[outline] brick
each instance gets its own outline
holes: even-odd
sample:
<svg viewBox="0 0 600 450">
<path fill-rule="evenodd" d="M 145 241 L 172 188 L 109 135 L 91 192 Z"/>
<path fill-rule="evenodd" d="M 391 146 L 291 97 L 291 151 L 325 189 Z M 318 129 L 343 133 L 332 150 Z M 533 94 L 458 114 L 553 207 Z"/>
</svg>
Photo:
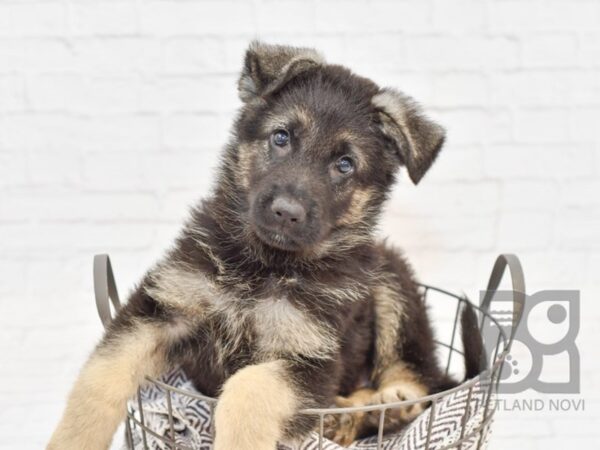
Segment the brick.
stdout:
<svg viewBox="0 0 600 450">
<path fill-rule="evenodd" d="M 86 122 L 85 118 L 62 114 L 40 114 L 23 113 L 8 115 L 2 119 L 3 130 L 0 134 L 0 145 L 5 149 L 13 151 L 21 151 L 29 149 L 36 150 L 57 150 L 63 152 L 71 151 L 76 153 L 85 137 L 84 129 Z"/>
<path fill-rule="evenodd" d="M 0 293 L 6 296 L 6 298 L 19 296 L 21 291 L 25 285 L 25 276 L 27 263 L 23 261 L 4 260 L 0 259 L 0 272 L 2 275 L 2 282 L 0 285 Z M 1 218 L 3 213 L 0 213 Z"/>
<path fill-rule="evenodd" d="M 0 39 L 0 73 L 4 73 L 15 70 L 22 69 L 25 65 L 25 44 L 22 40 L 7 38 L 9 39 Z"/>
<path fill-rule="evenodd" d="M 403 32 L 407 30 L 426 29 L 431 25 L 431 6 L 426 2 L 402 2 L 380 1 L 367 4 L 355 1 L 344 2 L 343 7 L 339 1 L 324 0 L 316 3 L 316 28 L 318 32 L 356 32 L 356 30 L 363 30 L 369 32 Z"/>
<path fill-rule="evenodd" d="M 465 182 L 481 181 L 487 177 L 484 172 L 483 159 L 483 153 L 480 146 L 474 145 L 454 145 L 451 142 L 443 147 L 441 152 L 433 166 L 427 174 L 426 183 L 433 183 L 450 181 Z M 472 190 L 476 184 L 469 184 Z"/>
<path fill-rule="evenodd" d="M 161 51 L 160 46 L 153 38 L 137 37 L 108 37 L 101 39 L 81 39 L 73 40 L 71 46 L 72 50 L 77 56 L 78 66 L 97 75 L 101 73 L 128 73 L 137 72 L 147 74 L 154 74 L 161 71 Z M 44 67 L 53 67 L 52 62 Z"/>
<path fill-rule="evenodd" d="M 53 39 L 45 38 L 43 39 L 30 39 L 22 41 L 22 60 L 14 66 L 15 69 L 21 69 L 31 71 L 46 71 L 50 70 L 57 71 L 62 71 L 75 70 L 80 62 L 79 55 L 75 52 L 73 47 L 65 40 L 61 38 L 55 38 Z"/>
<path fill-rule="evenodd" d="M 104 116 L 97 117 L 86 122 L 85 130 L 85 138 L 80 140 L 78 148 L 89 151 L 107 153 L 124 153 L 135 152 L 140 153 L 160 150 L 161 128 L 160 117 L 155 114 L 111 114 Z"/>
<path fill-rule="evenodd" d="M 71 186 L 80 185 L 81 177 L 81 162 L 79 156 L 70 151 L 63 151 L 56 148 L 52 149 L 45 149 L 41 148 L 39 152 L 34 150 L 28 152 L 28 165 L 29 183 L 32 185 L 62 185 Z"/>
<path fill-rule="evenodd" d="M 492 105 L 503 107 L 519 106 L 536 107 L 562 106 L 569 101 L 572 73 L 562 71 L 528 70 L 529 71 L 512 72 L 506 73 L 502 72 L 493 74 L 491 78 L 490 88 Z"/>
<path fill-rule="evenodd" d="M 237 78 L 233 76 L 212 75 L 199 77 L 166 77 L 155 83 L 147 83 L 142 86 L 141 103 L 142 109 L 152 111 L 160 110 L 178 112 L 201 112 L 230 111 L 235 109 L 240 103 L 237 96 Z"/>
<path fill-rule="evenodd" d="M 29 183 L 27 161 L 27 156 L 25 152 L 2 152 L 1 135 L 0 136 L 0 189 L 3 188 L 19 185 L 25 185 Z M 8 220 L 8 218 L 0 215 L 0 221 Z M 0 127 L 3 123 L 0 119 Z"/>
<path fill-rule="evenodd" d="M 582 107 L 574 109 L 570 112 L 570 132 L 573 142 L 590 143 L 598 142 L 598 134 L 596 130 L 597 122 L 600 112 L 600 106 L 596 107 Z"/>
<path fill-rule="evenodd" d="M 455 146 L 458 145 L 470 145 L 484 143 L 510 142 L 512 139 L 512 116 L 507 112 L 498 110 L 494 111 L 486 111 L 479 109 L 464 109 L 456 109 L 440 111 L 437 115 L 439 123 L 445 127 L 447 131 L 447 144 Z"/>
<path fill-rule="evenodd" d="M 488 11 L 489 30 L 495 33 L 512 33 L 525 31 L 531 29 L 532 18 L 537 16 L 538 10 L 536 2 L 516 0 L 508 1 L 497 1 L 490 3 Z"/>
<path fill-rule="evenodd" d="M 11 75 L 0 75 L 0 112 L 6 112 L 21 111 L 26 108 L 25 81 L 22 76 L 13 74 Z"/>
<path fill-rule="evenodd" d="M 144 158 L 144 178 L 156 188 L 166 190 L 177 188 L 183 188 L 194 189 L 198 192 L 198 196 L 205 196 L 210 190 L 211 184 L 218 162 L 218 158 L 219 152 L 215 150 L 211 151 L 207 150 L 205 151 L 197 150 L 190 152 L 166 153 L 150 155 Z M 165 220 L 172 220 L 172 218 L 164 217 Z"/>
<path fill-rule="evenodd" d="M 523 40 L 523 54 L 522 52 L 523 64 L 526 67 L 571 67 L 577 64 L 578 45 L 576 36 L 571 34 L 544 34 L 531 36 Z"/>
<path fill-rule="evenodd" d="M 194 189 L 192 186 L 180 189 L 170 189 L 163 198 L 161 204 L 161 217 L 163 217 L 165 221 L 180 224 L 188 218 L 190 209 L 193 206 L 204 196 L 206 191 L 202 189 Z"/>
<path fill-rule="evenodd" d="M 406 46 L 408 50 L 408 61 L 411 68 L 421 70 L 425 69 L 434 71 L 447 70 L 474 70 L 487 67 L 494 68 L 512 68 L 518 65 L 518 56 L 519 46 L 512 40 L 502 37 L 471 37 L 439 35 L 426 35 L 422 36 L 408 36 L 406 40 Z"/>
<path fill-rule="evenodd" d="M 543 179 L 557 180 L 591 176 L 594 172 L 594 151 L 587 146 L 576 146 L 571 144 L 525 145 L 520 143 L 513 145 L 494 145 L 484 150 L 484 172 L 491 177 L 502 178 L 538 180 Z"/>
<path fill-rule="evenodd" d="M 13 2 L 3 8 L 5 13 L 9 15 L 9 26 L 11 31 L 11 35 L 24 36 L 56 36 L 64 34 L 66 30 L 66 7 L 62 2 L 54 1 L 44 1 L 42 2 Z"/>
<path fill-rule="evenodd" d="M 528 290 L 531 293 L 541 290 L 548 289 L 580 289 L 585 282 L 586 272 L 581 269 L 588 265 L 586 252 L 581 250 L 556 250 L 554 245 L 545 248 L 535 249 L 525 249 L 519 246 L 518 255 L 521 261 L 525 271 Z M 506 245 L 503 251 L 510 251 L 510 247 Z M 548 229 L 553 226 L 547 225 Z M 538 269 L 543 267 L 543 271 Z"/>
<path fill-rule="evenodd" d="M 567 31 L 575 29 L 579 31 L 597 31 L 597 25 L 600 18 L 600 5 L 594 1 L 581 1 L 573 2 L 561 0 L 550 0 L 538 5 L 539 6 L 532 24 L 532 28 L 536 30 L 549 31 Z"/>
<path fill-rule="evenodd" d="M 557 109 L 525 109 L 517 111 L 515 123 L 516 137 L 520 142 L 539 143 L 554 143 L 567 142 L 569 139 L 569 119 L 568 112 L 563 109 L 555 108 Z"/>
<path fill-rule="evenodd" d="M 443 107 L 482 106 L 488 104 L 489 92 L 489 84 L 487 79 L 484 75 L 477 73 L 449 73 L 437 75 L 434 79 L 433 87 L 434 91 L 433 105 Z"/>
<path fill-rule="evenodd" d="M 575 214 L 571 212 L 566 212 L 557 217 L 556 224 L 558 239 L 558 248 L 568 250 L 594 250 L 596 251 L 600 249 L 600 217 L 596 216 L 588 217 L 584 214 Z"/>
<path fill-rule="evenodd" d="M 512 252 L 516 249 L 545 249 L 550 245 L 552 240 L 554 231 L 552 226 L 553 218 L 553 213 L 547 213 L 516 212 L 518 213 L 505 213 L 500 218 L 498 226 L 498 232 L 496 244 L 501 248 L 509 249 L 507 251 Z"/>
<path fill-rule="evenodd" d="M 597 285 L 597 275 L 600 268 L 600 252 L 595 252 L 590 255 L 588 262 L 588 270 L 587 272 L 588 280 L 587 280 L 590 285 Z"/>
<path fill-rule="evenodd" d="M 494 216 L 447 217 L 442 221 L 438 219 L 413 217 L 398 217 L 388 214 L 381 224 L 382 235 L 390 237 L 391 242 L 396 242 L 410 252 L 419 252 L 425 250 L 484 251 L 492 248 L 494 241 Z"/>
<path fill-rule="evenodd" d="M 600 71 L 596 70 L 578 70 L 570 74 L 569 85 L 568 83 L 569 89 L 568 93 L 570 102 L 577 105 L 583 105 L 596 106 L 600 105 Z"/>
<path fill-rule="evenodd" d="M 469 251 L 444 250 L 440 249 L 421 249 L 418 251 L 406 251 L 406 254 L 414 268 L 419 279 L 423 282 L 434 286 L 443 287 L 459 292 L 475 284 L 477 280 L 475 279 L 477 263 L 476 257 L 473 252 Z M 391 236 L 389 242 L 403 248 L 407 242 L 407 238 L 398 235 Z"/>
<path fill-rule="evenodd" d="M 179 74 L 221 72 L 226 70 L 224 47 L 221 40 L 214 38 L 174 37 L 166 39 L 163 43 L 163 66 L 165 72 Z M 239 63 L 241 67 L 241 57 Z"/>
<path fill-rule="evenodd" d="M 164 119 L 163 126 L 164 144 L 166 148 L 175 149 L 210 149 L 214 152 L 225 143 L 227 136 L 227 131 L 221 127 L 218 119 L 212 115 L 208 114 L 177 114 L 170 115 Z"/>
<path fill-rule="evenodd" d="M 550 423 L 533 418 L 528 420 L 505 417 L 497 424 L 495 424 L 494 435 L 502 438 L 531 437 L 545 437 L 554 434 Z"/>
<path fill-rule="evenodd" d="M 45 74 L 30 78 L 28 85 L 28 94 L 32 108 L 38 111 L 61 111 L 81 113 L 100 113 L 133 112 L 139 109 L 139 93 L 141 80 L 134 76 L 83 76 L 77 73 L 61 73 L 59 74 Z"/>
<path fill-rule="evenodd" d="M 489 182 L 467 183 L 461 182 L 454 183 L 425 183 L 416 187 L 401 185 L 395 189 L 393 200 L 387 210 L 389 214 L 398 217 L 413 217 L 446 218 L 472 216 L 489 216 L 495 214 L 500 191 L 498 183 Z"/>
<path fill-rule="evenodd" d="M 580 36 L 579 41 L 579 61 L 585 66 L 596 67 L 600 67 L 600 33 L 596 32 L 597 33 L 585 33 Z"/>
<path fill-rule="evenodd" d="M 287 1 L 277 1 L 270 0 L 256 4 L 257 28 L 264 33 L 281 33 L 285 34 L 294 33 L 313 33 L 315 26 L 315 5 L 310 2 L 305 2 L 297 0 Z M 293 20 L 288 19 L 293 18 Z"/>
<path fill-rule="evenodd" d="M 246 2 L 208 0 L 200 3 L 194 2 L 151 1 L 145 3 L 141 10 L 141 28 L 143 33 L 166 35 L 229 35 L 250 34 L 256 31 L 255 15 L 251 4 Z"/>
<path fill-rule="evenodd" d="M 131 35 L 139 32 L 138 12 L 136 1 L 122 0 L 120 1 L 80 1 L 69 5 L 69 20 L 71 33 L 78 36 L 102 36 Z"/>
<path fill-rule="evenodd" d="M 502 212 L 551 212 L 555 210 L 561 191 L 559 182 L 551 180 L 529 180 L 511 179 L 507 176 L 505 181 L 502 185 L 501 200 L 500 207 Z"/>
<path fill-rule="evenodd" d="M 139 162 L 139 155 L 133 154 L 103 154 L 93 153 L 86 156 L 83 162 L 82 177 L 82 185 L 87 188 L 101 191 L 122 190 L 128 190 L 135 191 L 142 185 L 143 179 L 143 174 Z"/>
<path fill-rule="evenodd" d="M 32 220 L 44 222 L 100 221 L 104 222 L 115 221 L 130 221 L 128 222 L 155 220 L 160 218 L 158 214 L 159 207 L 157 196 L 149 192 L 135 193 L 122 193 L 82 192 L 78 189 L 58 188 L 49 189 L 45 188 L 30 189 L 23 192 L 14 193 L 4 200 L 0 206 L 0 217 L 8 217 L 14 220 Z M 73 205 L 81 205 L 74 209 Z"/>
<path fill-rule="evenodd" d="M 406 50 L 403 36 L 399 34 L 379 34 L 375 35 L 368 35 L 348 36 L 346 39 L 346 46 L 351 50 L 343 62 L 354 69 L 359 73 L 363 73 L 367 76 L 375 77 L 382 72 L 392 70 L 406 66 L 407 62 Z"/>
<path fill-rule="evenodd" d="M 600 216 L 600 198 L 597 193 L 600 193 L 600 181 L 596 178 L 585 180 L 574 180 L 569 182 L 563 183 L 562 187 L 561 204 L 561 210 L 574 211 L 578 210 L 590 216 Z"/>
<path fill-rule="evenodd" d="M 486 5 L 482 2 L 470 0 L 461 0 L 452 2 L 448 2 L 443 0 L 434 0 L 433 7 L 433 25 L 435 29 L 441 32 L 460 33 L 479 32 L 483 31 L 486 25 Z"/>
</svg>

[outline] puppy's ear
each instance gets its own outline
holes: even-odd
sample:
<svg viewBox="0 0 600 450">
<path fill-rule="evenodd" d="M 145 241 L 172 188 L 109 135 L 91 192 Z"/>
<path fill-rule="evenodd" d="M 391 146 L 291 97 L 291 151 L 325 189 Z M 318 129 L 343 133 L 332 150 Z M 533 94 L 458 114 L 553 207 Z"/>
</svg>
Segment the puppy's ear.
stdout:
<svg viewBox="0 0 600 450">
<path fill-rule="evenodd" d="M 238 84 L 239 96 L 244 102 L 273 93 L 294 77 L 309 69 L 325 63 L 323 57 L 313 49 L 274 45 L 269 45 L 255 41 L 250 44 L 245 56 L 244 66 Z"/>
<path fill-rule="evenodd" d="M 397 91 L 386 88 L 380 90 L 372 99 L 373 105 L 378 109 L 380 117 L 382 130 L 395 144 L 401 160 L 406 167 L 409 175 L 414 184 L 418 183 L 433 163 L 443 144 L 445 137 L 445 130 L 439 125 L 425 117 L 420 106 L 411 98 Z"/>
</svg>

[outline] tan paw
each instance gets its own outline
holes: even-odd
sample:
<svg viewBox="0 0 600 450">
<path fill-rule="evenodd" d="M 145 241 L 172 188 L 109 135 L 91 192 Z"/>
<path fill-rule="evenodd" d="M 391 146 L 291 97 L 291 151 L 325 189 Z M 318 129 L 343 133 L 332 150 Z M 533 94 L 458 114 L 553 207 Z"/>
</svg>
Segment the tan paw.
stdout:
<svg viewBox="0 0 600 450">
<path fill-rule="evenodd" d="M 324 433 L 324 437 L 333 441 L 342 446 L 346 447 L 356 440 L 358 433 L 358 422 L 360 422 L 360 418 L 355 414 L 344 413 L 333 416 L 329 416 L 331 419 L 325 424 Z"/>
<path fill-rule="evenodd" d="M 424 390 L 412 384 L 404 384 L 398 383 L 383 388 L 379 390 L 371 397 L 371 404 L 385 404 L 415 400 L 428 394 Z M 424 403 L 416 403 L 404 407 L 392 409 L 388 411 L 389 415 L 405 421 L 410 421 L 420 414 L 425 408 Z"/>
<path fill-rule="evenodd" d="M 364 413 L 343 413 L 341 414 L 334 414 L 325 416 L 324 421 L 324 437 L 333 441 L 342 446 L 347 447 L 357 439 L 364 417 Z M 343 397 L 338 396 L 335 400 L 336 406 L 343 407 L 358 406 L 353 400 Z"/>
</svg>

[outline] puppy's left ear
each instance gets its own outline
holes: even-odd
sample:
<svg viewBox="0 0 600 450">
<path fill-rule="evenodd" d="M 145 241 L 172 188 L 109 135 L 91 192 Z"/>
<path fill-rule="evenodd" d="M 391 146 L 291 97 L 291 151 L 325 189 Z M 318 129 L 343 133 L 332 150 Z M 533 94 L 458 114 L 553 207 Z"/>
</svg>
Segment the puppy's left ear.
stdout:
<svg viewBox="0 0 600 450">
<path fill-rule="evenodd" d="M 439 125 L 425 117 L 420 106 L 411 98 L 395 90 L 387 88 L 380 90 L 372 99 L 373 104 L 379 112 L 382 131 L 394 142 L 401 160 L 406 167 L 409 175 L 414 184 L 418 183 L 433 163 L 443 144 L 445 137 L 445 130 Z"/>
<path fill-rule="evenodd" d="M 238 83 L 239 97 L 246 102 L 258 97 L 263 97 L 273 93 L 280 89 L 290 80 L 301 73 L 325 63 L 324 58 L 315 50 L 307 48 L 265 44 L 255 40 L 250 45 L 246 52 L 243 69 Z"/>
</svg>

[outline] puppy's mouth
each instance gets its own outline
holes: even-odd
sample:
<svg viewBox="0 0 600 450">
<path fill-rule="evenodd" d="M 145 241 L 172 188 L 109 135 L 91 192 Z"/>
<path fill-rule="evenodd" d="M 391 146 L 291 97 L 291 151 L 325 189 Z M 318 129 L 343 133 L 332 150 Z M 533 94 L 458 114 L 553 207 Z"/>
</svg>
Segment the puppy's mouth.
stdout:
<svg viewBox="0 0 600 450">
<path fill-rule="evenodd" d="M 271 229 L 255 223 L 252 228 L 257 237 L 264 243 L 270 246 L 281 250 L 290 251 L 298 251 L 302 249 L 303 245 L 282 230 Z"/>
</svg>

